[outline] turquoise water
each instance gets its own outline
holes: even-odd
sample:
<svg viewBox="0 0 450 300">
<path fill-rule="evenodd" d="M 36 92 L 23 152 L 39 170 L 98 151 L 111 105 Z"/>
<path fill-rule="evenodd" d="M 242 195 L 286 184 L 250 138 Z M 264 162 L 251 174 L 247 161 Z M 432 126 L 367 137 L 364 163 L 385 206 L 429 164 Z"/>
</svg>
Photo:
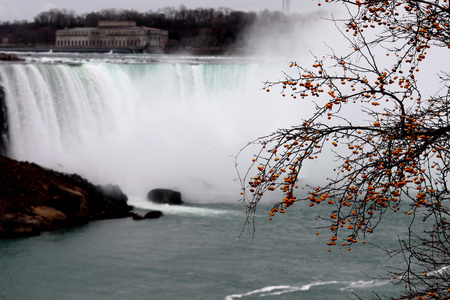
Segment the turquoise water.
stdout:
<svg viewBox="0 0 450 300">
<path fill-rule="evenodd" d="M 180 207 L 152 206 L 143 199 L 132 198 L 131 204 L 143 209 L 160 209 L 166 214 L 162 219 L 139 221 L 124 219 L 92 222 L 84 226 L 31 238 L 0 241 L 0 299 L 316 299 L 356 299 L 354 293 L 367 300 L 375 292 L 381 295 L 397 295 L 398 289 L 379 277 L 386 274 L 388 265 L 397 266 L 403 262 L 394 259 L 388 260 L 383 251 L 368 244 L 354 246 L 351 251 L 335 249 L 329 254 L 326 243 L 331 236 L 326 231 L 316 236 L 314 217 L 319 211 L 297 205 L 268 222 L 269 203 L 260 208 L 254 236 L 252 229 L 242 232 L 245 222 L 244 208 L 237 201 L 241 186 L 237 183 L 234 157 L 245 144 L 256 137 L 297 123 L 314 108 L 313 103 L 280 99 L 280 94 L 261 91 L 262 81 L 280 76 L 282 68 L 278 63 L 215 57 L 204 58 L 178 57 L 77 55 L 29 54 L 26 63 L 0 64 L 0 79 L 8 109 L 9 155 L 19 160 L 28 160 L 59 171 L 79 174 L 96 184 L 117 184 L 129 195 L 145 195 L 151 188 L 170 188 L 180 190 L 187 204 Z M 398 218 L 387 218 L 373 238 L 366 240 L 382 247 L 396 247 L 398 237 L 407 223 L 405 216 Z M 323 177 L 329 160 L 325 158 L 305 168 L 305 179 L 315 182 Z M 241 154 L 239 169 L 244 171 L 256 152 Z M 325 207 L 319 207 L 324 215 L 329 215 Z"/>
<path fill-rule="evenodd" d="M 386 265 L 401 263 L 397 261 L 387 261 L 383 252 L 367 244 L 354 247 L 351 251 L 334 249 L 328 254 L 326 243 L 327 231 L 317 237 L 314 231 L 305 228 L 314 226 L 314 211 L 295 206 L 285 214 L 269 221 L 265 213 L 258 217 L 254 236 L 246 231 L 241 235 L 245 219 L 241 204 L 221 204 L 208 205 L 189 204 L 176 208 L 159 206 L 166 213 L 163 218 L 155 220 L 134 221 L 130 219 L 96 221 L 80 227 L 30 238 L 0 241 L 0 299 L 236 299 L 356 299 L 353 292 L 365 300 L 376 292 L 382 295 L 394 295 L 397 289 L 387 281 L 373 278 L 386 274 Z M 381 246 L 385 242 L 395 245 L 397 234 L 395 220 L 391 218 L 371 241 Z"/>
</svg>

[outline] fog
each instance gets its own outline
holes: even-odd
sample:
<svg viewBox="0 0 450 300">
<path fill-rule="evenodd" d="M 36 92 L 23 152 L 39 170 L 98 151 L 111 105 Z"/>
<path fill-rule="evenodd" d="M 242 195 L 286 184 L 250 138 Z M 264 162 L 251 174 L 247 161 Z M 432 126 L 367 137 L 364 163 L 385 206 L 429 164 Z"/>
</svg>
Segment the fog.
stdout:
<svg viewBox="0 0 450 300">
<path fill-rule="evenodd" d="M 178 56 L 57 54 L 53 53 L 24 55 L 28 63 L 1 67 L 0 77 L 4 83 L 10 116 L 10 153 L 17 159 L 33 161 L 62 171 L 78 173 L 99 184 L 117 184 L 127 193 L 143 197 L 152 188 L 164 187 L 180 190 L 188 202 L 234 201 L 239 198 L 240 187 L 237 181 L 234 157 L 247 142 L 281 128 L 296 125 L 313 110 L 313 103 L 306 101 L 283 98 L 276 91 L 268 93 L 262 89 L 264 80 L 275 80 L 282 77 L 291 60 L 312 61 L 310 50 L 319 50 L 333 39 L 327 37 L 329 30 L 319 39 L 316 34 L 324 29 L 326 23 L 317 15 L 293 16 L 288 29 L 283 29 L 284 22 L 258 24 L 248 32 L 248 57 L 198 57 Z M 245 171 L 254 153 L 250 151 L 242 154 L 239 167 Z"/>
<path fill-rule="evenodd" d="M 277 130 L 299 124 L 313 112 L 315 106 L 310 99 L 294 99 L 281 97 L 280 89 L 275 88 L 269 93 L 262 89 L 264 81 L 284 79 L 283 72 L 296 72 L 288 66 L 292 60 L 308 67 L 314 63 L 313 53 L 319 57 L 332 52 L 347 53 L 349 49 L 333 23 L 322 18 L 327 12 L 293 16 L 290 22 L 275 20 L 270 23 L 260 23 L 246 33 L 248 41 L 247 57 L 206 57 L 98 54 L 94 55 L 59 54 L 55 53 L 25 55 L 27 64 L 0 65 L 0 74 L 9 106 L 10 152 L 17 159 L 33 161 L 66 172 L 78 173 L 99 184 L 118 184 L 127 194 L 142 197 L 151 189 L 161 187 L 181 190 L 187 202 L 238 201 L 240 188 L 235 167 L 235 156 L 246 143 Z M 321 159 L 312 161 L 301 175 L 311 181 L 322 179 L 331 168 L 332 155 L 324 154 Z M 239 171 L 245 172 L 258 149 L 250 148 L 239 157 Z M 345 113 L 355 121 L 368 122 L 358 106 L 350 106 Z"/>
</svg>

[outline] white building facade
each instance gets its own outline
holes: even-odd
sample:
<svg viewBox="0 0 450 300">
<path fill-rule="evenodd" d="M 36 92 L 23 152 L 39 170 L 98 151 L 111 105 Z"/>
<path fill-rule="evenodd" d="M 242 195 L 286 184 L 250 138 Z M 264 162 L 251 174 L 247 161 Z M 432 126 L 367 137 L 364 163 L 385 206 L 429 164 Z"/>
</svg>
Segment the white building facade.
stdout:
<svg viewBox="0 0 450 300">
<path fill-rule="evenodd" d="M 82 28 L 75 28 L 59 30 L 56 33 L 56 48 L 75 49 L 125 49 L 136 52 L 157 53 L 162 53 L 168 41 L 168 31 L 155 28 L 141 27 L 137 27 L 135 21 L 100 21 L 98 27 Z"/>
</svg>

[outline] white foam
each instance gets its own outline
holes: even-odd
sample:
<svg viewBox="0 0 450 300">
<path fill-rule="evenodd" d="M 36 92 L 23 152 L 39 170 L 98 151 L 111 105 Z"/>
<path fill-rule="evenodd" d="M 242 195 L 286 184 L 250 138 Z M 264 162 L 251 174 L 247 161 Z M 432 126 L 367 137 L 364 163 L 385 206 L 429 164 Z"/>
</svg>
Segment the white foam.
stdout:
<svg viewBox="0 0 450 300">
<path fill-rule="evenodd" d="M 161 211 L 165 214 L 189 215 L 193 215 L 209 217 L 219 216 L 233 213 L 229 210 L 221 209 L 214 209 L 210 208 L 193 206 L 185 205 L 180 205 L 158 204 L 154 203 L 141 197 L 129 197 L 128 203 L 133 206 L 139 208 L 149 210 L 156 210 Z M 233 212 L 234 215 L 237 212 Z"/>
<path fill-rule="evenodd" d="M 346 291 L 344 290 L 362 289 L 369 288 L 378 287 L 386 285 L 389 281 L 383 280 L 377 280 L 363 281 L 359 280 L 361 281 L 350 282 L 348 285 L 348 286 L 342 288 L 339 290 Z"/>
<path fill-rule="evenodd" d="M 274 296 L 301 291 L 309 291 L 312 287 L 328 285 L 346 285 L 338 290 L 343 291 L 357 289 L 364 289 L 368 288 L 379 287 L 387 284 L 388 281 L 375 280 L 365 281 L 359 281 L 319 281 L 306 284 L 299 286 L 282 285 L 278 286 L 269 286 L 242 294 L 238 294 L 230 295 L 226 296 L 224 300 L 230 300 L 238 298 L 243 298 L 248 296 L 255 295 L 259 294 L 259 297 Z"/>
<path fill-rule="evenodd" d="M 292 288 L 291 286 L 269 286 L 267 287 L 266 287 L 256 290 L 244 294 L 240 294 L 230 295 L 225 297 L 225 300 L 231 300 L 236 298 L 240 298 L 256 294 L 271 292 L 275 290 L 284 290 Z"/>
<path fill-rule="evenodd" d="M 450 269 L 450 266 L 445 266 L 443 267 L 438 270 L 428 273 L 428 276 L 439 274 L 443 274 L 442 273 L 446 272 L 446 270 Z"/>
</svg>

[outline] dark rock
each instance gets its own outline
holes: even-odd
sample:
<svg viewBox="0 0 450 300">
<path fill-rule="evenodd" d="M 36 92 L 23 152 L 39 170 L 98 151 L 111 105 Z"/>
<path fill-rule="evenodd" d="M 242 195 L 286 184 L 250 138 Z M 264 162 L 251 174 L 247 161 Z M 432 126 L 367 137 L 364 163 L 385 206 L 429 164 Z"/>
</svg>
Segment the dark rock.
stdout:
<svg viewBox="0 0 450 300">
<path fill-rule="evenodd" d="M 42 205 L 37 207 L 32 207 L 29 212 L 34 215 L 34 218 L 38 221 L 38 225 L 39 229 L 44 230 L 51 230 L 55 228 L 60 228 L 66 225 L 67 218 L 64 213 L 52 207 Z"/>
<path fill-rule="evenodd" d="M 146 219 L 154 219 L 159 218 L 164 215 L 163 214 L 161 211 L 150 211 L 146 213 L 144 217 Z"/>
<path fill-rule="evenodd" d="M 135 220 L 144 220 L 145 218 L 144 216 L 134 213 L 132 213 L 132 219 Z"/>
<path fill-rule="evenodd" d="M 45 204 L 58 210 L 65 214 L 69 218 L 69 222 L 76 224 L 86 222 L 89 218 L 89 207 L 86 194 L 81 188 L 77 187 L 70 188 L 64 185 L 53 183 L 49 185 L 48 191 L 50 198 Z"/>
<path fill-rule="evenodd" d="M 11 213 L 5 214 L 0 217 L 0 238 L 7 238 L 26 237 L 39 235 L 41 231 L 39 228 L 39 221 L 35 218 L 29 215 L 17 212 L 19 213 Z"/>
<path fill-rule="evenodd" d="M 7 110 L 6 102 L 5 98 L 5 94 L 2 86 L 0 86 L 0 155 L 5 155 L 7 152 L 8 137 L 8 133 Z"/>
<path fill-rule="evenodd" d="M 24 60 L 13 54 L 0 53 L 0 61 L 24 61 Z"/>
<path fill-rule="evenodd" d="M 181 193 L 179 192 L 167 189 L 153 189 L 148 193 L 147 198 L 153 202 L 163 204 L 168 204 L 179 205 L 183 203 L 181 199 Z"/>
<path fill-rule="evenodd" d="M 119 186 L 110 184 L 103 186 L 97 186 L 96 188 L 98 195 L 91 202 L 91 208 L 93 212 L 102 214 L 103 216 L 114 217 L 127 217 L 131 216 L 132 206 L 129 206 L 127 202 L 128 200 L 127 196 L 122 192 Z"/>
<path fill-rule="evenodd" d="M 95 186 L 80 176 L 75 174 L 70 175 L 46 169 L 32 163 L 19 162 L 0 155 L 0 237 L 10 237 L 35 235 L 44 230 L 52 230 L 66 226 L 78 225 L 94 219 L 118 218 L 130 216 L 132 207 L 127 204 L 127 196 L 123 194 L 119 187 L 110 185 L 104 186 Z"/>
<path fill-rule="evenodd" d="M 150 211 L 146 213 L 145 216 L 139 215 L 141 214 L 133 213 L 132 214 L 132 219 L 135 220 L 153 219 L 159 218 L 164 215 L 163 214 L 161 211 Z"/>
</svg>

